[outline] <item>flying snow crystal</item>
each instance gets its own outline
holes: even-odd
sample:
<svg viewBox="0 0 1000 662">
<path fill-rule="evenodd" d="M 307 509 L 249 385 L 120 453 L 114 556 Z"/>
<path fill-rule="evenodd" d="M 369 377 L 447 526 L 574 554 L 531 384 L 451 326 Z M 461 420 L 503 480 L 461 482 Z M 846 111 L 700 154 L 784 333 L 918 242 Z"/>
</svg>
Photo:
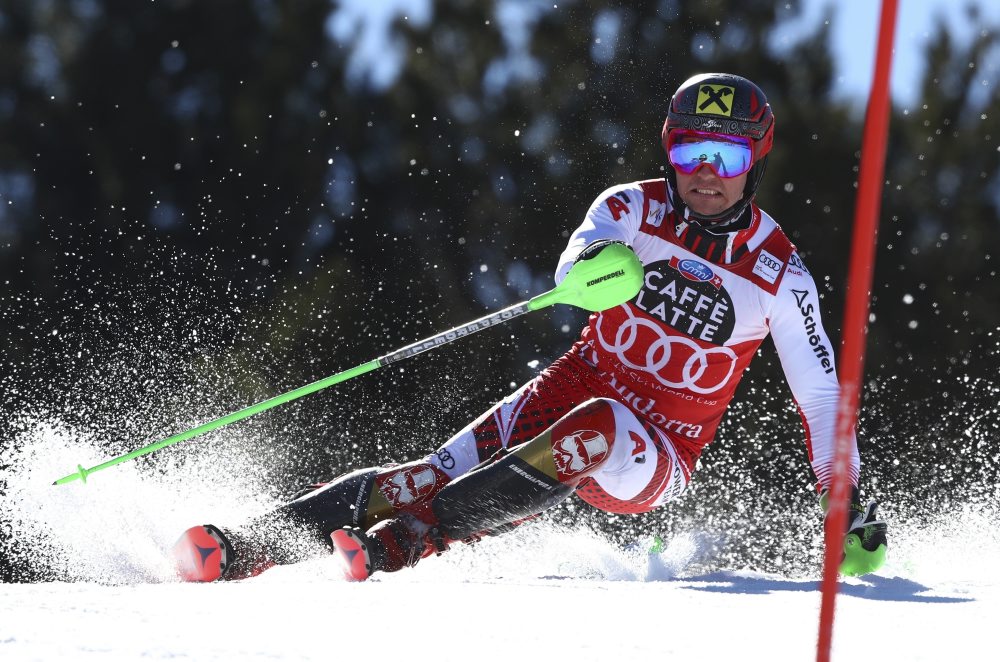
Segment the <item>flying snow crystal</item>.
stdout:
<svg viewBox="0 0 1000 662">
<path fill-rule="evenodd" d="M 10 520 L 10 540 L 0 541 L 0 549 L 24 579 L 56 579 L 94 581 L 104 583 L 139 583 L 173 581 L 175 577 L 166 552 L 180 530 L 206 517 L 245 518 L 248 511 L 270 507 L 259 482 L 251 491 L 240 486 L 242 471 L 255 472 L 248 457 L 239 468 L 218 472 L 218 462 L 227 456 L 209 445 L 199 450 L 203 459 L 179 463 L 177 456 L 163 456 L 170 471 L 150 472 L 147 465 L 134 462 L 116 466 L 113 475 L 92 476 L 88 482 L 54 487 L 51 480 L 67 472 L 69 458 L 91 467 L 107 458 L 107 453 L 95 431 L 68 425 L 51 413 L 42 419 L 23 416 L 18 424 L 22 428 L 7 459 L 11 466 L 0 469 L 0 480 L 7 488 L 0 495 L 0 508 Z"/>
</svg>

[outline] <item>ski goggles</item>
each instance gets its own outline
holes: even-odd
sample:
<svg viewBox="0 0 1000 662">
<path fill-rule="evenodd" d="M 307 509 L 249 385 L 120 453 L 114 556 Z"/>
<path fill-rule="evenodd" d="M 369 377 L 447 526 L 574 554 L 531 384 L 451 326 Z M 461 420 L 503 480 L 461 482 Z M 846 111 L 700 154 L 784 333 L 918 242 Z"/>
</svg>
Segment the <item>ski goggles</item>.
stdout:
<svg viewBox="0 0 1000 662">
<path fill-rule="evenodd" d="M 726 134 L 708 133 L 686 129 L 678 129 L 670 132 L 667 151 L 670 164 L 678 171 L 684 174 L 692 174 L 704 165 L 708 165 L 719 177 L 726 178 L 736 177 L 749 171 L 753 164 L 753 146 L 748 138 Z"/>
</svg>

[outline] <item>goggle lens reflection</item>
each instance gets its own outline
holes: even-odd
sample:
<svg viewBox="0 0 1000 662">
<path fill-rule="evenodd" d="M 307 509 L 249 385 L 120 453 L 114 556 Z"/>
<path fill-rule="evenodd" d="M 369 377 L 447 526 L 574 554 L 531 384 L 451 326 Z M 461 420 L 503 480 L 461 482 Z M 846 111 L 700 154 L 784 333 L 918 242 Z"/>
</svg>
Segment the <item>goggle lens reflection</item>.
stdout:
<svg viewBox="0 0 1000 662">
<path fill-rule="evenodd" d="M 721 134 L 706 133 L 688 130 L 678 130 L 671 133 L 668 151 L 668 157 L 671 164 L 676 170 L 686 174 L 691 174 L 704 165 L 708 165 L 718 176 L 725 178 L 736 177 L 749 171 L 753 163 L 753 150 L 749 139 L 744 137 Z"/>
</svg>

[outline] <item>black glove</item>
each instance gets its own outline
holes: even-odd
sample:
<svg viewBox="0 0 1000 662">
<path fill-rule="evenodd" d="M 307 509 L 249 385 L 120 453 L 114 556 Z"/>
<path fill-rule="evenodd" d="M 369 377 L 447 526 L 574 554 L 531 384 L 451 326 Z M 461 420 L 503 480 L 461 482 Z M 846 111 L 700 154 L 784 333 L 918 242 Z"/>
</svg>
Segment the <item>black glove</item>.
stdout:
<svg viewBox="0 0 1000 662">
<path fill-rule="evenodd" d="M 877 518 L 877 503 L 872 499 L 866 503 L 862 501 L 858 488 L 853 486 L 848 511 L 846 534 L 844 542 L 844 554 L 840 567 L 840 573 L 844 575 L 859 576 L 876 571 L 884 565 L 887 549 L 887 524 Z M 828 494 L 825 488 L 820 495 L 820 503 L 824 513 L 828 513 Z"/>
<path fill-rule="evenodd" d="M 602 239 L 600 240 L 596 240 L 587 245 L 574 261 L 574 264 L 581 261 L 593 258 L 607 247 L 614 244 L 622 245 L 627 247 L 626 243 L 620 240 Z"/>
</svg>

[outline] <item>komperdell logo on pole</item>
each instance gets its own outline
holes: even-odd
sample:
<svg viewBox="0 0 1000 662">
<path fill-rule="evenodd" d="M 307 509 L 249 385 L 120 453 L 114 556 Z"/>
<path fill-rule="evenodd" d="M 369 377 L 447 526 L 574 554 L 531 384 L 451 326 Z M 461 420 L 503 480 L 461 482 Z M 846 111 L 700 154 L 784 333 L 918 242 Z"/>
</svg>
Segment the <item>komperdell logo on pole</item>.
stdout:
<svg viewBox="0 0 1000 662">
<path fill-rule="evenodd" d="M 79 480 L 85 482 L 90 474 L 192 438 L 366 373 L 453 341 L 484 329 L 501 324 L 520 315 L 559 303 L 576 306 L 594 312 L 612 308 L 633 298 L 641 289 L 644 274 L 642 265 L 632 250 L 620 243 L 611 243 L 591 258 L 575 263 L 563 281 L 556 287 L 525 302 L 517 304 L 417 342 L 365 363 L 177 434 L 89 468 L 78 465 L 76 471 L 56 480 L 53 484 L 60 485 Z"/>
<path fill-rule="evenodd" d="M 586 287 L 591 287 L 600 283 L 606 280 L 619 277 L 626 275 L 624 270 L 618 270 L 618 271 L 601 276 L 586 283 Z"/>
</svg>

